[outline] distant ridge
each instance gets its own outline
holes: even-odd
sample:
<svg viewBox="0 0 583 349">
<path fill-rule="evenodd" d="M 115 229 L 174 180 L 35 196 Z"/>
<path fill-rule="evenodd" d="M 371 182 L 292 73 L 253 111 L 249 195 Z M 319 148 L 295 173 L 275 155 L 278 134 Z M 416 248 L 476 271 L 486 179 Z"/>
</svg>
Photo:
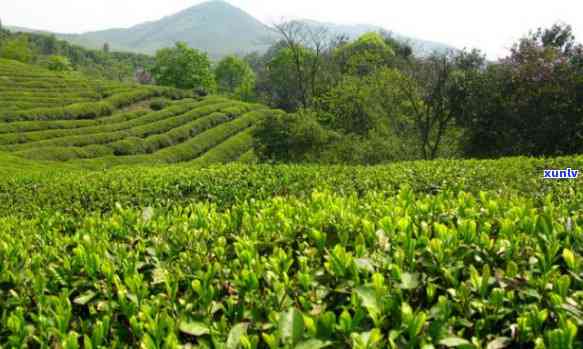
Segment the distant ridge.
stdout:
<svg viewBox="0 0 583 349">
<path fill-rule="evenodd" d="M 273 40 L 274 34 L 267 26 L 246 12 L 222 0 L 215 0 L 202 3 L 156 21 L 145 22 L 129 28 L 119 28 L 76 34 L 67 34 L 55 33 L 57 37 L 85 47 L 99 49 L 107 42 L 112 50 L 154 54 L 158 49 L 173 46 L 176 41 L 184 41 L 190 46 L 208 52 L 213 59 L 218 59 L 229 54 L 244 54 L 256 51 L 263 51 L 267 49 Z M 353 38 L 369 31 L 377 31 L 384 28 L 370 25 L 345 25 L 319 22 L 310 20 L 303 20 L 303 22 L 328 28 L 331 32 L 347 34 Z M 445 44 L 412 38 L 398 34 L 394 34 L 395 38 L 401 40 L 409 42 L 417 55 L 424 55 L 434 50 L 443 51 L 453 48 Z M 15 31 L 44 32 L 31 29 L 16 27 L 7 27 Z"/>
<path fill-rule="evenodd" d="M 348 35 L 350 39 L 354 39 L 368 32 L 374 32 L 385 31 L 390 33 L 396 39 L 400 41 L 409 43 L 412 47 L 416 55 L 421 56 L 425 56 L 435 52 L 443 53 L 452 50 L 456 50 L 455 48 L 447 44 L 415 38 L 390 31 L 380 26 L 364 24 L 340 24 L 323 22 L 307 19 L 302 19 L 300 21 L 309 25 L 317 27 L 323 27 L 328 29 L 331 33 Z"/>
</svg>

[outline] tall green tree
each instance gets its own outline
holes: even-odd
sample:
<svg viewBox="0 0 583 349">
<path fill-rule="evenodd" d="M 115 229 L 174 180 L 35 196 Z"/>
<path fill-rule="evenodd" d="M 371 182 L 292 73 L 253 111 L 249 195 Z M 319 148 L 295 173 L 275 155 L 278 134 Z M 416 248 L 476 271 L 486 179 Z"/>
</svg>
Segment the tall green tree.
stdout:
<svg viewBox="0 0 583 349">
<path fill-rule="evenodd" d="M 188 47 L 185 43 L 179 42 L 172 48 L 166 48 L 159 50 L 156 54 L 156 61 L 152 71 L 154 77 L 157 83 L 166 86 L 172 86 L 184 89 L 195 89 L 205 93 L 213 93 L 216 89 L 216 84 L 209 59 L 207 54 L 195 49 Z"/>
<path fill-rule="evenodd" d="M 440 150 L 447 136 L 454 127 L 457 121 L 466 110 L 460 108 L 461 103 L 460 98 L 465 92 L 464 82 L 484 67 L 484 58 L 478 51 L 470 52 L 463 51 L 458 53 L 440 54 L 434 54 L 429 57 L 409 62 L 405 71 L 409 78 L 402 80 L 401 89 L 411 108 L 412 114 L 421 148 L 423 158 L 429 160 L 434 159 L 440 154 Z"/>
<path fill-rule="evenodd" d="M 215 69 L 215 76 L 217 83 L 219 92 L 220 92 L 245 101 L 252 101 L 254 98 L 255 80 L 255 75 L 249 64 L 244 60 L 236 56 L 227 56 L 220 61 Z"/>
<path fill-rule="evenodd" d="M 272 106 L 283 109 L 289 112 L 294 112 L 311 104 L 311 96 L 307 91 L 306 85 L 308 82 L 302 79 L 297 78 L 298 69 L 297 68 L 298 64 L 302 66 L 306 65 L 309 60 L 314 59 L 309 50 L 302 48 L 291 49 L 287 47 L 284 47 L 279 49 L 267 64 L 267 78 L 269 82 L 269 101 Z"/>
<path fill-rule="evenodd" d="M 396 54 L 393 49 L 379 33 L 370 32 L 363 35 L 353 42 L 349 43 L 343 47 L 339 48 L 335 53 L 336 59 L 340 67 L 342 73 L 346 74 L 362 76 L 373 73 L 378 69 L 385 67 L 390 66 L 393 61 Z"/>
<path fill-rule="evenodd" d="M 341 82 L 317 100 L 316 107 L 320 122 L 327 127 L 349 136 L 335 149 L 350 149 L 356 155 L 355 162 L 371 164 L 396 159 L 413 159 L 419 156 L 419 144 L 415 135 L 414 111 L 410 102 L 407 97 L 400 88 L 409 78 L 394 68 L 381 68 L 376 73 L 365 76 L 345 75 Z M 342 158 L 350 160 L 345 154 Z"/>
<path fill-rule="evenodd" d="M 278 53 L 275 58 L 269 63 L 274 71 L 278 71 L 278 74 L 285 72 L 286 78 L 291 82 L 289 86 L 295 90 L 296 101 L 291 105 L 297 105 L 297 108 L 287 111 L 294 111 L 300 108 L 310 108 L 313 102 L 313 97 L 319 95 L 321 91 L 322 76 L 325 56 L 330 50 L 332 41 L 329 33 L 325 28 L 319 27 L 313 27 L 298 21 L 292 21 L 275 25 L 273 29 L 281 39 L 277 45 L 279 46 Z M 286 91 L 288 95 L 292 95 L 291 91 Z M 279 74 L 272 76 L 282 78 Z M 285 87 L 285 84 L 278 87 Z"/>
</svg>

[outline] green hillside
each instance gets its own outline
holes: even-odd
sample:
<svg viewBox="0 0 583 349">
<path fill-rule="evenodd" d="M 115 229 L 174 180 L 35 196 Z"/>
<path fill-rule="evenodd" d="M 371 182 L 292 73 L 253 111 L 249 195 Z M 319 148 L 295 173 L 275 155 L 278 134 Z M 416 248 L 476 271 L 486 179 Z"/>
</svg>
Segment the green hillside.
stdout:
<svg viewBox="0 0 583 349">
<path fill-rule="evenodd" d="M 0 120 L 4 122 L 32 120 L 55 120 L 61 118 L 80 119 L 90 117 L 90 113 L 103 115 L 112 112 L 114 108 L 124 107 L 139 101 L 159 95 L 169 94 L 172 90 L 164 88 L 122 84 L 111 81 L 89 79 L 80 74 L 70 73 L 55 73 L 37 66 L 25 64 L 10 60 L 0 60 Z"/>
<path fill-rule="evenodd" d="M 66 162 L 70 165 L 92 168 L 110 167 L 119 165 L 192 162 L 200 164 L 221 163 L 236 160 L 252 147 L 251 128 L 271 110 L 261 104 L 250 104 L 215 96 L 203 98 L 190 98 L 186 92 L 168 88 L 122 84 L 114 82 L 88 79 L 78 74 L 58 74 L 41 68 L 7 60 L 0 60 L 0 151 L 22 159 Z M 151 109 L 152 100 L 166 98 L 161 110 Z"/>
</svg>

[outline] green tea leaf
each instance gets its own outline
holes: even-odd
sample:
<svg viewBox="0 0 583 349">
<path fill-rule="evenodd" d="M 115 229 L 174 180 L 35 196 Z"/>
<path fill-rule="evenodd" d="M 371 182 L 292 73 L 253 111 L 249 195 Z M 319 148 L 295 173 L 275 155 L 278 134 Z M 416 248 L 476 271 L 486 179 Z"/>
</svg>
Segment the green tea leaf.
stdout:
<svg viewBox="0 0 583 349">
<path fill-rule="evenodd" d="M 503 349 L 508 347 L 511 343 L 511 339 L 507 337 L 498 337 L 488 343 L 486 349 Z"/>
<path fill-rule="evenodd" d="M 331 346 L 333 342 L 329 341 L 324 341 L 317 339 L 309 339 L 311 340 L 304 341 L 296 345 L 294 349 L 319 349 Z"/>
<path fill-rule="evenodd" d="M 247 323 L 239 323 L 233 327 L 229 333 L 229 335 L 226 344 L 226 349 L 236 349 L 239 347 L 241 339 L 242 336 L 246 335 L 249 324 Z"/>
<path fill-rule="evenodd" d="M 401 274 L 401 283 L 399 286 L 401 289 L 410 290 L 417 288 L 419 285 L 418 274 L 414 273 L 408 273 L 406 272 Z"/>
<path fill-rule="evenodd" d="M 356 293 L 360 298 L 364 307 L 370 312 L 381 313 L 381 306 L 375 291 L 372 287 L 362 286 L 355 289 Z"/>
<path fill-rule="evenodd" d="M 77 297 L 73 300 L 74 303 L 80 305 L 85 305 L 89 303 L 96 295 L 96 292 L 90 290 Z"/>
<path fill-rule="evenodd" d="M 295 345 L 301 338 L 303 334 L 304 328 L 303 314 L 299 311 L 294 308 L 291 308 L 287 311 L 282 313 L 280 317 L 279 326 L 279 331 L 280 329 L 282 339 L 286 342 L 291 342 L 292 345 Z"/>
<path fill-rule="evenodd" d="M 181 332 L 194 336 L 202 336 L 210 333 L 210 331 L 209 327 L 205 324 L 201 322 L 189 322 L 183 321 L 182 323 L 181 321 L 179 328 Z"/>
<path fill-rule="evenodd" d="M 442 339 L 438 344 L 442 345 L 449 347 L 468 348 L 474 348 L 473 344 L 467 340 L 459 337 L 449 337 L 444 339 Z"/>
</svg>

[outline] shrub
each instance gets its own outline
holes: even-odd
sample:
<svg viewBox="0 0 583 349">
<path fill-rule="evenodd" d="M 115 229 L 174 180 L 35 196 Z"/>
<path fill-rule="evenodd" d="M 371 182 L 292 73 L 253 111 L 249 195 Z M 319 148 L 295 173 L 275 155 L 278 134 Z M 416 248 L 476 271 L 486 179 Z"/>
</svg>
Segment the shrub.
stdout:
<svg viewBox="0 0 583 349">
<path fill-rule="evenodd" d="M 162 98 L 158 98 L 151 101 L 150 106 L 151 109 L 157 111 L 161 110 L 167 107 L 169 103 L 168 104 L 168 100 Z"/>
<path fill-rule="evenodd" d="M 72 70 L 72 66 L 70 62 L 67 57 L 61 56 L 51 56 L 48 60 L 48 67 L 50 71 L 65 72 L 70 71 Z"/>
<path fill-rule="evenodd" d="M 139 154 L 140 153 L 144 153 L 146 148 L 143 139 L 136 137 L 130 137 L 113 143 L 109 146 L 113 149 L 113 155 L 119 156 Z"/>
</svg>

